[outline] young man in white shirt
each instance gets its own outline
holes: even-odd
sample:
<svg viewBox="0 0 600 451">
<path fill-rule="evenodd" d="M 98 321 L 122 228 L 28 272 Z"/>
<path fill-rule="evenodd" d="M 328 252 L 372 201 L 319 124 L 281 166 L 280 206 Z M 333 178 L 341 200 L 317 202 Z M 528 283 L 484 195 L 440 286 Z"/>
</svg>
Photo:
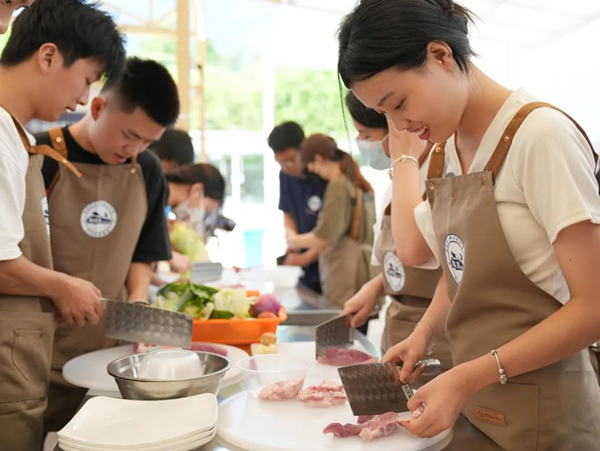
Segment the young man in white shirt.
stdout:
<svg viewBox="0 0 600 451">
<path fill-rule="evenodd" d="M 54 121 L 67 111 L 87 103 L 91 84 L 105 74 L 109 77 L 120 76 L 125 60 L 122 38 L 108 15 L 82 0 L 39 0 L 20 14 L 14 23 L 11 36 L 0 58 L 0 415 L 0 450 L 31 451 L 42 449 L 42 422 L 46 401 L 51 351 L 55 325 L 54 309 L 58 310 L 63 321 L 76 324 L 97 323 L 102 313 L 99 290 L 89 282 L 52 271 L 52 265 L 47 227 L 45 193 L 41 171 L 41 154 L 52 149 L 33 146 L 34 139 L 25 133 L 21 125 L 34 118 Z"/>
</svg>

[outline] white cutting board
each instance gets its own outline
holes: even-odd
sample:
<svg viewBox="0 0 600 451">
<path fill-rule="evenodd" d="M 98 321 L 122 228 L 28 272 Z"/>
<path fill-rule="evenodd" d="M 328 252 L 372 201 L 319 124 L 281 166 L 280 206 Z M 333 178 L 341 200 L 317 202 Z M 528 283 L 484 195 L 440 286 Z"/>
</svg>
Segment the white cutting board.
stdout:
<svg viewBox="0 0 600 451">
<path fill-rule="evenodd" d="M 248 392 L 242 392 L 225 400 L 219 407 L 218 435 L 231 444 L 250 451 L 328 451 L 333 450 L 356 451 L 374 450 L 381 451 L 398 451 L 441 450 L 451 440 L 451 432 L 447 431 L 431 439 L 422 439 L 413 436 L 399 426 L 393 435 L 368 443 L 363 442 L 360 437 L 336 438 L 332 435 L 323 435 L 322 430 L 330 423 L 356 423 L 356 417 L 352 412 L 349 404 L 322 409 L 305 408 L 302 402 L 295 400 L 275 402 L 262 402 Z M 277 343 L 277 354 L 294 355 L 308 360 L 315 359 L 316 345 L 314 341 L 305 342 Z M 315 363 L 307 373 L 305 386 L 320 384 L 324 378 L 340 382 L 337 367 Z M 357 340 L 351 348 L 368 352 Z"/>
<path fill-rule="evenodd" d="M 63 368 L 63 377 L 70 383 L 77 386 L 103 392 L 107 396 L 114 392 L 115 396 L 120 396 L 119 390 L 113 377 L 109 375 L 106 368 L 109 363 L 119 358 L 134 354 L 132 344 L 100 350 L 82 355 L 67 362 Z M 238 348 L 231 346 L 219 344 L 219 346 L 227 350 L 228 354 L 227 358 L 231 361 L 231 368 L 225 375 L 222 381 L 222 387 L 226 387 L 242 381 L 242 372 L 237 366 L 237 361 L 249 356 L 246 352 Z"/>
<path fill-rule="evenodd" d="M 410 434 L 398 425 L 393 435 L 367 443 L 363 442 L 360 437 L 336 438 L 332 435 L 323 435 L 322 430 L 332 422 L 347 423 L 356 422 L 356 417 L 352 414 L 349 404 L 322 409 L 305 408 L 302 402 L 296 400 L 267 402 L 259 400 L 248 392 L 243 392 L 225 400 L 219 407 L 218 434 L 221 438 L 234 445 L 249 451 L 329 451 L 333 450 L 354 451 L 418 451 L 422 450 L 435 451 L 443 449 L 451 439 L 451 431 L 447 431 L 431 439 L 421 439 Z"/>
</svg>

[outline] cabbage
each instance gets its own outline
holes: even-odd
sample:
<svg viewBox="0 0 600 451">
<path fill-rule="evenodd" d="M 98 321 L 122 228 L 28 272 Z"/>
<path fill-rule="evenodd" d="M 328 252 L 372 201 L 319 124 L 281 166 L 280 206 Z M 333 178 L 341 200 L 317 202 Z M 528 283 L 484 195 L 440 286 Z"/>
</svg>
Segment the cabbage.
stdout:
<svg viewBox="0 0 600 451">
<path fill-rule="evenodd" d="M 221 312 L 230 312 L 237 318 L 246 318 L 248 314 L 251 305 L 249 299 L 248 299 L 244 290 L 237 290 L 229 288 L 225 288 L 217 293 L 214 298 L 214 310 Z"/>
</svg>

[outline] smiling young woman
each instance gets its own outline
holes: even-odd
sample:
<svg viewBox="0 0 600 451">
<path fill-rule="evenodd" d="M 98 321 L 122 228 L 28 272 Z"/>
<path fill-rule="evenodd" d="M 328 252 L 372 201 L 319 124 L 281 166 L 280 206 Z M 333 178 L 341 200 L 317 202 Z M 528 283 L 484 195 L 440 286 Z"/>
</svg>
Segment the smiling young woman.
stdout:
<svg viewBox="0 0 600 451">
<path fill-rule="evenodd" d="M 433 333 L 446 327 L 455 367 L 423 387 L 408 404 L 412 411 L 425 403 L 425 414 L 403 425 L 417 436 L 430 437 L 452 426 L 461 411 L 471 422 L 506 450 L 558 450 L 595 449 L 600 438 L 600 390 L 586 348 L 600 338 L 600 312 L 595 286 L 600 273 L 600 200 L 594 174 L 596 155 L 584 131 L 569 116 L 520 89 L 512 92 L 487 76 L 470 60 L 474 53 L 467 38 L 471 12 L 450 0 L 363 0 L 343 21 L 339 33 L 339 73 L 344 83 L 368 107 L 387 115 L 391 126 L 435 143 L 430 160 L 427 187 L 428 202 L 419 205 L 412 216 L 410 208 L 418 204 L 418 166 L 401 159 L 394 167 L 394 193 L 411 200 L 400 215 L 393 210 L 392 222 L 404 226 L 404 240 L 412 246 L 408 256 L 433 252 L 445 273 L 423 322 L 409 338 L 390 349 L 383 360 L 404 360 L 401 377 L 408 380 L 413 364 L 423 356 Z"/>
</svg>

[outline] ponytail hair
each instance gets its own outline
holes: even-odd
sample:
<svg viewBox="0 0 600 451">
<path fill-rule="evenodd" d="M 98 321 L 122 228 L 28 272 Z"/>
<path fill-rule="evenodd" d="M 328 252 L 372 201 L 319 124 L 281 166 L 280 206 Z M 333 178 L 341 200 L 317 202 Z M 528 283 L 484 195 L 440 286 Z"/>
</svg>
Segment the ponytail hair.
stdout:
<svg viewBox="0 0 600 451">
<path fill-rule="evenodd" d="M 302 163 L 305 167 L 310 163 L 314 161 L 317 154 L 326 160 L 338 162 L 342 172 L 352 183 L 357 188 L 365 192 L 372 193 L 373 188 L 361 173 L 359 167 L 353 158 L 346 152 L 339 149 L 334 139 L 324 134 L 315 134 L 305 139 L 300 146 L 300 151 Z"/>
</svg>

